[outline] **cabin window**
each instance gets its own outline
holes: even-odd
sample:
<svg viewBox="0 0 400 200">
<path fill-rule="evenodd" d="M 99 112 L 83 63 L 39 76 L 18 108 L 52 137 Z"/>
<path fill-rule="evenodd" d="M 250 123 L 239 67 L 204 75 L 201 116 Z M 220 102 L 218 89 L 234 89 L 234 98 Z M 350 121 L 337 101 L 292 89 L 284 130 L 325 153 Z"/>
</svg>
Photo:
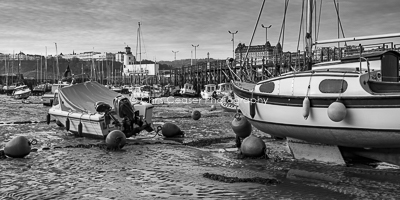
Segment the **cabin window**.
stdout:
<svg viewBox="0 0 400 200">
<path fill-rule="evenodd" d="M 272 93 L 274 90 L 275 86 L 274 82 L 267 82 L 269 83 L 262 84 L 260 87 L 260 91 L 266 93 Z"/>
<path fill-rule="evenodd" d="M 347 81 L 346 81 L 342 79 L 326 79 L 320 82 L 319 87 L 320 92 L 325 93 L 344 93 L 347 89 L 348 86 Z"/>
<path fill-rule="evenodd" d="M 55 95 L 54 93 L 53 104 L 54 105 L 58 105 L 59 104 L 58 97 L 58 93 L 56 93 Z"/>
</svg>

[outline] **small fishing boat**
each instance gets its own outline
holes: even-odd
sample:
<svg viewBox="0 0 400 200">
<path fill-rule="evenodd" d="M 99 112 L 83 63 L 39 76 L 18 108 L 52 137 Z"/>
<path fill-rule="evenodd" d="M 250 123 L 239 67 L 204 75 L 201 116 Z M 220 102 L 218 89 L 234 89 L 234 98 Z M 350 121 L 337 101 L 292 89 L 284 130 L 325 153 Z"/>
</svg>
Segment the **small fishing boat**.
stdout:
<svg viewBox="0 0 400 200">
<path fill-rule="evenodd" d="M 231 83 L 221 83 L 217 85 L 217 88 L 216 93 L 217 91 L 218 98 L 222 98 L 224 96 L 229 96 L 232 91 L 232 88 Z"/>
<path fill-rule="evenodd" d="M 180 87 L 178 86 L 171 85 L 167 84 L 169 85 L 164 86 L 164 91 L 165 91 L 163 96 L 176 96 L 181 95 L 180 92 Z"/>
<path fill-rule="evenodd" d="M 51 91 L 51 87 L 52 87 L 50 84 L 46 83 L 44 84 L 40 84 L 34 87 L 32 91 L 32 95 L 37 96 L 41 96 L 47 92 L 50 92 Z"/>
<path fill-rule="evenodd" d="M 122 93 L 122 87 L 120 86 L 112 86 L 111 89 L 112 90 L 115 92 L 120 93 Z"/>
<path fill-rule="evenodd" d="M 180 94 L 183 96 L 189 97 L 193 97 L 197 95 L 197 93 L 194 89 L 194 86 L 193 85 L 189 83 L 185 83 L 183 87 L 182 89 L 181 87 Z"/>
<path fill-rule="evenodd" d="M 152 131 L 152 113 L 153 105 L 145 102 L 138 102 L 132 105 L 131 101 L 126 97 L 107 88 L 97 82 L 87 81 L 87 82 L 75 84 L 58 89 L 58 93 L 54 99 L 53 106 L 49 109 L 47 119 L 49 123 L 51 117 L 55 118 L 69 131 L 79 136 L 96 137 L 105 138 L 112 130 L 120 130 L 128 137 L 135 135 L 143 130 Z"/>
<path fill-rule="evenodd" d="M 201 91 L 201 97 L 204 99 L 216 99 L 217 97 L 216 85 L 214 84 L 208 84 L 204 86 L 204 90 Z"/>
<path fill-rule="evenodd" d="M 31 94 L 31 89 L 26 85 L 20 85 L 22 86 L 17 86 L 13 91 L 12 95 L 14 99 L 27 99 Z"/>
<path fill-rule="evenodd" d="M 143 86 L 138 86 L 133 88 L 131 95 L 131 97 L 140 100 L 147 100 L 147 101 L 153 98 L 157 98 L 161 97 L 161 92 L 158 91 L 153 88 L 152 86 L 148 85 L 141 85 Z"/>
<path fill-rule="evenodd" d="M 3 86 L 3 90 L 4 92 L 7 96 L 11 96 L 12 95 L 14 91 L 17 86 L 17 84 L 13 84 L 11 85 L 7 85 Z"/>
</svg>

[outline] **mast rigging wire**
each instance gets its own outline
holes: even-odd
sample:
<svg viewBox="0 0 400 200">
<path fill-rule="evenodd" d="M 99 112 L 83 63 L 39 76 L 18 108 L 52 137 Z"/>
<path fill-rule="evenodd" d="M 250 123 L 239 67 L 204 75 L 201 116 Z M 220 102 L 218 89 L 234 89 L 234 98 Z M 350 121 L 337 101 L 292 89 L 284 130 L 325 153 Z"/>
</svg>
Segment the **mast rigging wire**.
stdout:
<svg viewBox="0 0 400 200">
<path fill-rule="evenodd" d="M 256 31 L 261 15 L 265 4 L 265 0 L 263 0 L 263 2 L 257 19 L 254 29 L 249 45 L 246 52 L 245 58 L 245 62 L 244 64 L 246 72 L 245 73 L 247 80 L 248 80 L 252 81 L 250 76 L 250 72 L 247 65 L 246 64 L 247 59 L 249 51 L 250 48 Z"/>
</svg>

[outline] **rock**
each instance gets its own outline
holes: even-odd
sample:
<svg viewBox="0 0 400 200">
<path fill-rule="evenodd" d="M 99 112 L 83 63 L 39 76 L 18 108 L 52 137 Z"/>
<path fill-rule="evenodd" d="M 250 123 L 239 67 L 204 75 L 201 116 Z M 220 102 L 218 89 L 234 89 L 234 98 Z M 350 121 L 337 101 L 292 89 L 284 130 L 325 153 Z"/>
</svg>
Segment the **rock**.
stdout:
<svg viewBox="0 0 400 200">
<path fill-rule="evenodd" d="M 240 148 L 243 155 L 251 157 L 256 157 L 260 156 L 265 155 L 265 152 L 266 146 L 263 140 L 259 138 L 252 135 L 246 137 L 243 141 Z"/>
<path fill-rule="evenodd" d="M 113 149 L 121 149 L 126 143 L 126 137 L 124 133 L 122 131 L 118 130 L 114 130 L 109 133 L 106 138 L 106 144 L 108 148 Z"/>
<path fill-rule="evenodd" d="M 15 158 L 22 158 L 26 156 L 30 153 L 31 149 L 31 145 L 29 141 L 26 137 L 22 136 L 18 136 L 14 138 L 5 145 L 4 152 L 7 156 Z"/>
<path fill-rule="evenodd" d="M 200 111 L 196 110 L 195 109 L 192 113 L 192 119 L 197 120 L 201 118 L 201 115 Z"/>
</svg>

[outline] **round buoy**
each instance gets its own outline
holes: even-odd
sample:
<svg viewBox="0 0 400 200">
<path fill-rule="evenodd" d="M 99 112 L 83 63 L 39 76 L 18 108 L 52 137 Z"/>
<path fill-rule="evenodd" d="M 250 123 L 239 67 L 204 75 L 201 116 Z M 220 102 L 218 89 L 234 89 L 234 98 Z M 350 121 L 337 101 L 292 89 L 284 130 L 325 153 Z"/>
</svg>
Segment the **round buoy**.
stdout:
<svg viewBox="0 0 400 200">
<path fill-rule="evenodd" d="M 31 144 L 27 138 L 23 136 L 17 136 L 11 140 L 5 145 L 4 152 L 7 156 L 15 158 L 22 158 L 26 156 L 30 153 L 31 149 Z"/>
<path fill-rule="evenodd" d="M 232 122 L 231 123 L 231 127 L 237 136 L 241 138 L 245 138 L 250 135 L 252 131 L 252 127 L 251 125 L 245 117 L 240 117 L 240 115 L 238 114 L 236 114 Z"/>
<path fill-rule="evenodd" d="M 200 111 L 194 110 L 192 113 L 192 119 L 196 120 L 200 119 L 201 115 Z"/>
<path fill-rule="evenodd" d="M 302 105 L 303 111 L 303 116 L 305 120 L 307 120 L 310 113 L 310 101 L 308 97 L 305 97 L 303 101 L 303 107 Z"/>
<path fill-rule="evenodd" d="M 216 110 L 216 106 L 215 105 L 211 105 L 211 109 L 209 110 L 213 111 Z"/>
<path fill-rule="evenodd" d="M 265 153 L 266 146 L 263 140 L 257 137 L 251 135 L 247 137 L 243 140 L 243 141 L 240 148 L 243 155 L 251 157 L 256 157 L 264 155 Z"/>
<path fill-rule="evenodd" d="M 347 112 L 347 110 L 345 106 L 342 102 L 338 101 L 335 101 L 329 106 L 327 111 L 330 119 L 335 122 L 339 122 L 343 120 L 346 116 Z"/>
<path fill-rule="evenodd" d="M 124 133 L 122 131 L 118 130 L 113 130 L 107 135 L 106 140 L 106 144 L 108 148 L 115 149 L 121 149 L 126 143 L 126 137 Z"/>
<path fill-rule="evenodd" d="M 182 132 L 180 128 L 176 125 L 172 123 L 165 123 L 162 127 L 162 129 L 161 130 L 164 137 L 172 137 L 180 135 L 182 135 Z"/>
</svg>

